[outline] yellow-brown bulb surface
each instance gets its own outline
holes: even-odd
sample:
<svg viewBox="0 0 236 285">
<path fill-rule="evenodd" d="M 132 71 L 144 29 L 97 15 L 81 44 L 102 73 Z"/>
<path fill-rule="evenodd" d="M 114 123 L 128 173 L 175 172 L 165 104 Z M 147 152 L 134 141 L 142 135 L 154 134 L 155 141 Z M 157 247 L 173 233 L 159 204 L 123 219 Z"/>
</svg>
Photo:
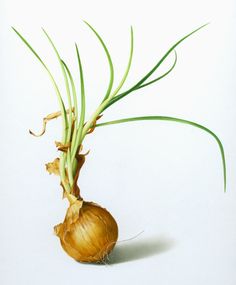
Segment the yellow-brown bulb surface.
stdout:
<svg viewBox="0 0 236 285">
<path fill-rule="evenodd" d="M 77 200 L 68 208 L 64 222 L 58 225 L 54 228 L 56 234 L 60 239 L 63 249 L 74 259 L 81 262 L 102 262 L 115 246 L 118 236 L 118 227 L 116 221 L 108 211 L 100 206 L 92 202 L 86 202 L 79 200 Z"/>
</svg>

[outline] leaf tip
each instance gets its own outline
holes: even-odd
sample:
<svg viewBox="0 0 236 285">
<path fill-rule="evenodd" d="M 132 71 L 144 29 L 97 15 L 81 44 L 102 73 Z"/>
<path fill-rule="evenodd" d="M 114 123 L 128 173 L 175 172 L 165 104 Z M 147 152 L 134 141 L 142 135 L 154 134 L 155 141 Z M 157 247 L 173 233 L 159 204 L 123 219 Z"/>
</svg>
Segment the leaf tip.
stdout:
<svg viewBox="0 0 236 285">
<path fill-rule="evenodd" d="M 29 129 L 29 134 L 35 137 L 38 137 L 42 135 L 37 135 L 32 131 Z"/>
<path fill-rule="evenodd" d="M 19 33 L 16 29 L 15 27 L 11 26 L 11 28 L 15 33 L 19 35 Z"/>
<path fill-rule="evenodd" d="M 204 24 L 197 29 L 198 30 L 199 30 L 209 25 L 211 23 L 209 22 L 208 22 Z"/>
<path fill-rule="evenodd" d="M 86 25 L 90 26 L 90 25 L 86 20 L 82 20 Z"/>
<path fill-rule="evenodd" d="M 48 34 L 45 29 L 44 27 L 41 27 L 42 30 L 45 35 L 49 38 Z"/>
<path fill-rule="evenodd" d="M 228 192 L 227 191 L 226 181 L 224 184 L 224 193 Z"/>
</svg>

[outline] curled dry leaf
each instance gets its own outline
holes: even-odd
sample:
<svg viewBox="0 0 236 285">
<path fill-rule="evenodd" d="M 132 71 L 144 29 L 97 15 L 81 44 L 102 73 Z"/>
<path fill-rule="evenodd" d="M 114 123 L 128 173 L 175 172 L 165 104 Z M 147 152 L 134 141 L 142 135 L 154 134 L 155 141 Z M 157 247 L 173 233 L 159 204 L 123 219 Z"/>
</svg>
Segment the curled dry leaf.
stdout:
<svg viewBox="0 0 236 285">
<path fill-rule="evenodd" d="M 45 133 L 46 129 L 46 124 L 47 126 L 48 121 L 58 118 L 60 115 L 61 117 L 61 111 L 57 111 L 59 112 L 55 112 L 48 115 L 44 118 L 43 119 L 43 126 L 42 130 L 39 134 L 35 134 L 33 131 L 29 130 L 29 133 L 34 136 L 36 137 L 40 137 L 41 136 Z M 70 113 L 70 109 L 67 109 L 66 112 L 68 114 Z M 71 111 L 74 112 L 74 108 L 72 108 Z"/>
<path fill-rule="evenodd" d="M 71 143 L 64 144 L 60 142 L 56 141 L 55 140 L 55 144 L 58 150 L 63 152 L 67 152 L 71 145 Z"/>
<path fill-rule="evenodd" d="M 78 154 L 76 158 L 77 158 L 77 167 L 75 176 L 72 189 L 70 193 L 78 198 L 82 198 L 80 196 L 80 189 L 78 185 L 77 184 L 78 179 L 79 177 L 80 171 L 85 161 L 85 156 L 86 155 Z"/>
<path fill-rule="evenodd" d="M 87 156 L 90 152 L 90 151 L 89 149 L 86 153 L 82 154 L 81 153 L 83 149 L 83 146 L 82 143 L 79 147 L 79 151 L 77 152 L 77 156 L 76 156 L 78 160 L 78 156 L 80 155 Z"/>
<path fill-rule="evenodd" d="M 60 175 L 59 167 L 60 161 L 60 160 L 61 159 L 57 158 L 52 162 L 48 162 L 50 163 L 44 164 L 46 165 L 46 169 L 49 173 L 50 174 Z"/>
</svg>

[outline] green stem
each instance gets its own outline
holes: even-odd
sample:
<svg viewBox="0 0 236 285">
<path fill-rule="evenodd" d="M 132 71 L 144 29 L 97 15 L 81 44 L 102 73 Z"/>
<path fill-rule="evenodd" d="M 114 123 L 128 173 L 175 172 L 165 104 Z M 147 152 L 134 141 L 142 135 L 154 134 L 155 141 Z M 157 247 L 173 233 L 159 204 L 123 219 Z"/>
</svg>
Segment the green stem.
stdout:
<svg viewBox="0 0 236 285">
<path fill-rule="evenodd" d="M 78 126 L 78 104 L 76 90 L 74 82 L 74 80 L 70 71 L 68 67 L 64 61 L 61 62 L 64 64 L 64 65 L 68 74 L 70 81 L 70 83 L 72 91 L 73 98 L 74 112 L 74 116 L 75 120 L 74 124 L 74 128 L 75 130 Z M 76 132 L 74 132 L 73 135 L 72 143 L 73 142 L 75 138 Z"/>
<path fill-rule="evenodd" d="M 109 96 L 111 92 L 113 84 L 114 78 L 114 69 L 111 57 L 107 47 L 104 42 L 100 35 L 98 33 L 88 22 L 84 21 L 84 22 L 94 33 L 98 39 L 102 46 L 104 50 L 108 61 L 110 72 L 110 78 L 107 90 L 104 98 L 103 101 L 107 99 Z"/>
<path fill-rule="evenodd" d="M 122 79 L 118 86 L 114 91 L 109 97 L 109 99 L 111 99 L 117 95 L 117 94 L 120 90 L 124 84 L 126 80 L 129 73 L 132 61 L 133 55 L 133 45 L 134 47 L 133 40 L 133 29 L 131 25 L 131 36 L 130 51 L 128 63 L 124 74 Z"/>
<path fill-rule="evenodd" d="M 78 128 L 73 131 L 77 133 L 76 134 L 74 145 L 72 147 L 71 161 L 72 165 L 76 165 L 76 154 L 81 143 L 81 137 L 84 123 L 85 119 L 85 92 L 84 83 L 83 70 L 79 52 L 78 47 L 75 43 L 77 58 L 79 67 L 80 79 L 80 85 L 81 97 L 81 101 L 80 118 Z"/>
<path fill-rule="evenodd" d="M 174 68 L 176 66 L 177 60 L 177 52 L 174 50 L 175 57 L 174 62 L 170 69 L 166 72 L 160 76 L 154 79 L 139 86 L 134 90 L 137 90 L 143 88 L 156 82 L 167 76 Z"/>
<path fill-rule="evenodd" d="M 134 91 L 140 88 L 155 82 L 158 80 L 154 80 L 150 82 L 147 84 L 143 84 L 157 69 L 165 60 L 174 49 L 186 39 L 201 29 L 207 25 L 208 25 L 208 23 L 201 26 L 185 36 L 175 43 L 164 55 L 150 71 L 140 80 L 132 87 L 126 91 L 114 97 L 109 103 L 104 110 L 109 107 L 116 102 Z M 163 77 L 164 76 L 160 77 L 163 78 Z"/>
<path fill-rule="evenodd" d="M 97 118 L 107 104 L 108 104 L 109 100 L 110 99 L 106 99 L 106 100 L 101 103 L 101 104 L 95 111 L 87 122 L 83 128 L 81 139 L 81 143 L 82 142 L 86 135 L 89 129 L 93 126 L 96 121 Z"/>
<path fill-rule="evenodd" d="M 165 116 L 147 116 L 143 117 L 138 117 L 128 118 L 117 120 L 102 123 L 96 124 L 96 127 L 104 126 L 109 125 L 118 124 L 122 123 L 135 121 L 152 120 L 169 121 L 181 123 L 193 126 L 203 130 L 211 135 L 216 141 L 218 145 L 220 150 L 223 168 L 224 184 L 224 191 L 226 191 L 226 164 L 224 150 L 223 146 L 218 136 L 209 129 L 204 126 L 194 122 L 178 118 Z"/>
<path fill-rule="evenodd" d="M 62 136 L 61 140 L 64 145 L 66 142 L 66 135 L 68 126 L 68 122 L 67 118 L 66 109 L 57 84 L 51 72 L 47 66 L 43 61 L 38 54 L 23 36 L 13 27 L 12 28 L 19 37 L 24 43 L 31 51 L 39 61 L 45 69 L 47 72 L 55 90 L 57 97 L 60 109 L 62 116 Z M 66 176 L 65 174 L 64 161 L 64 156 L 65 155 L 61 154 L 60 161 L 60 175 L 62 183 L 66 191 L 68 191 L 68 186 L 65 180 Z"/>
<path fill-rule="evenodd" d="M 66 72 L 65 67 L 62 61 L 59 53 L 56 47 L 51 38 L 46 31 L 42 28 L 42 29 L 44 33 L 48 39 L 53 48 L 54 51 L 56 55 L 61 68 L 62 73 L 64 78 L 64 82 L 65 84 L 67 97 L 68 101 L 69 111 L 69 121 L 68 128 L 66 136 L 66 142 L 67 144 L 70 140 L 72 125 L 72 105 L 71 96 L 70 92 L 69 83 Z"/>
<path fill-rule="evenodd" d="M 69 120 L 68 127 L 66 135 L 66 140 L 65 138 L 66 144 L 70 143 L 71 137 L 73 119 L 72 116 L 72 104 L 71 95 L 70 91 L 68 78 L 66 73 L 66 69 L 64 64 L 56 47 L 51 38 L 48 34 L 44 29 L 42 29 L 44 33 L 48 39 L 54 50 L 61 68 L 62 74 L 63 74 L 66 91 L 68 101 L 69 111 Z M 70 174 L 71 169 L 70 164 L 69 166 L 71 160 L 70 156 L 70 152 L 68 149 L 67 153 L 62 153 L 60 163 L 61 161 L 61 168 L 66 168 L 66 162 L 67 164 L 67 169 L 70 187 L 72 187 L 73 183 L 73 176 L 72 171 Z"/>
</svg>

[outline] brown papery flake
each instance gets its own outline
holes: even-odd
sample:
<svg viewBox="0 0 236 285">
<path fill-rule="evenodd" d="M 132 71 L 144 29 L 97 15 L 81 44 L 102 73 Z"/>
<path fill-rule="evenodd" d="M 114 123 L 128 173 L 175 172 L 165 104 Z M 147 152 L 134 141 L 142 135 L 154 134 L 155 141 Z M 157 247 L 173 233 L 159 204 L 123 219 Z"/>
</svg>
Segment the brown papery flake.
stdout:
<svg viewBox="0 0 236 285">
<path fill-rule="evenodd" d="M 60 163 L 60 159 L 58 158 L 57 158 L 52 162 L 50 162 L 46 164 L 45 163 L 46 169 L 49 173 L 50 174 L 54 174 L 59 176 L 60 174 L 59 167 Z"/>
</svg>

